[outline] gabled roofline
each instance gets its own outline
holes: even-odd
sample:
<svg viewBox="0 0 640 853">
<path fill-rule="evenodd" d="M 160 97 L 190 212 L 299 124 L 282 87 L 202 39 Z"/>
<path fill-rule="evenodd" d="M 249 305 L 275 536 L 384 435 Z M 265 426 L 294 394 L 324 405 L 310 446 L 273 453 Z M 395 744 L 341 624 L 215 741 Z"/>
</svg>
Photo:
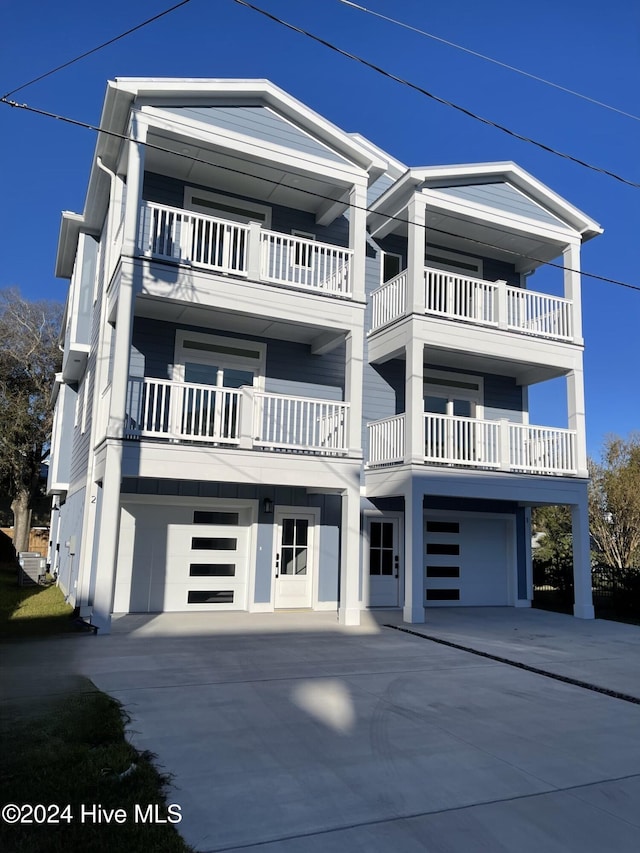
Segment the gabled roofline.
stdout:
<svg viewBox="0 0 640 853">
<path fill-rule="evenodd" d="M 437 189 L 451 184 L 442 182 L 456 182 L 460 185 L 465 179 L 471 182 L 480 182 L 502 178 L 525 193 L 559 218 L 580 235 L 584 242 L 602 233 L 603 229 L 598 223 L 534 177 L 513 161 L 495 162 L 412 168 L 380 197 L 371 207 L 370 213 L 382 215 L 390 208 L 398 205 L 398 199 L 421 185 Z"/>
<path fill-rule="evenodd" d="M 178 99 L 181 104 L 216 99 L 249 100 L 276 108 L 280 113 L 340 152 L 369 174 L 371 183 L 386 171 L 389 162 L 375 147 L 364 144 L 352 135 L 342 130 L 266 79 L 190 78 L 118 78 L 108 82 L 99 127 L 106 132 L 98 132 L 83 212 L 79 214 L 64 211 L 62 220 L 56 264 L 56 277 L 70 278 L 79 232 L 99 233 L 107 205 L 109 183 L 107 175 L 97 165 L 98 157 L 110 169 L 116 169 L 123 141 L 113 134 L 126 134 L 131 109 L 137 105 L 159 105 L 168 99 Z"/>
</svg>

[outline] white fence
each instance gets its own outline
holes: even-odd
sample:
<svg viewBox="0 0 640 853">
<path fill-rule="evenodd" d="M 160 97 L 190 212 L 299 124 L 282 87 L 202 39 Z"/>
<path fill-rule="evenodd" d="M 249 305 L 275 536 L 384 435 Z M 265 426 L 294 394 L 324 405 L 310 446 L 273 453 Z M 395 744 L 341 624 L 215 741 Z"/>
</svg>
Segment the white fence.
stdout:
<svg viewBox="0 0 640 853">
<path fill-rule="evenodd" d="M 347 434 L 348 403 L 267 393 L 255 391 L 254 396 L 254 444 L 263 447 L 288 449 L 306 452 L 340 454 L 348 450 Z"/>
<path fill-rule="evenodd" d="M 533 291 L 507 286 L 507 320 L 508 328 L 524 333 L 556 339 L 573 340 L 572 311 L 572 304 L 571 300 L 550 296 Z"/>
<path fill-rule="evenodd" d="M 577 474 L 576 457 L 576 434 L 573 430 L 518 424 L 505 420 L 495 421 L 424 413 L 424 460 L 429 463 L 540 474 L 573 475 Z M 368 424 L 368 467 L 377 467 L 402 463 L 405 456 L 405 414 Z"/>
<path fill-rule="evenodd" d="M 385 283 L 371 294 L 372 313 L 371 320 L 371 331 L 374 331 L 405 315 L 406 305 L 407 272 L 406 270 Z"/>
<path fill-rule="evenodd" d="M 348 448 L 347 418 L 348 403 L 259 392 L 251 388 L 236 389 L 131 376 L 128 385 L 126 406 L 125 433 L 126 438 L 158 438 L 179 441 L 240 445 L 243 438 L 242 413 L 247 412 L 251 429 L 246 429 L 249 446 L 312 453 L 345 454 Z"/>
<path fill-rule="evenodd" d="M 246 277 L 250 274 L 262 281 L 339 297 L 351 298 L 351 250 L 304 238 L 284 234 L 228 220 L 158 204 L 146 202 L 142 207 L 138 239 L 139 252 L 146 257 L 192 265 L 217 272 Z M 252 266 L 253 253 L 256 259 L 254 270 Z"/>
<path fill-rule="evenodd" d="M 478 279 L 427 268 L 425 272 L 425 309 L 426 313 L 479 323 L 485 325 L 498 325 L 497 298 L 498 284 Z"/>
</svg>

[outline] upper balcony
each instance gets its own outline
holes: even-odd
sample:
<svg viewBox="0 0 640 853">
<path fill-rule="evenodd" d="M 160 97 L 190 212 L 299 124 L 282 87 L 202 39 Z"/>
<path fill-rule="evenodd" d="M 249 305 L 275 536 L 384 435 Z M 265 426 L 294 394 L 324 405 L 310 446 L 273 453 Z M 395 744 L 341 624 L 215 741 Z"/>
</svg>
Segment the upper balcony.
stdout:
<svg viewBox="0 0 640 853">
<path fill-rule="evenodd" d="M 506 330 L 520 334 L 560 341 L 574 341 L 573 327 L 572 300 L 508 285 L 505 281 L 489 281 L 426 267 L 423 276 L 425 314 L 453 321 Z M 398 275 L 385 283 L 371 294 L 371 321 L 369 332 L 373 334 L 407 315 L 407 269 Z"/>
<path fill-rule="evenodd" d="M 318 295 L 350 300 L 353 295 L 352 283 L 353 251 L 346 248 L 266 229 L 256 222 L 243 223 L 145 201 L 140 212 L 138 251 L 143 257 L 211 272 Z"/>
</svg>

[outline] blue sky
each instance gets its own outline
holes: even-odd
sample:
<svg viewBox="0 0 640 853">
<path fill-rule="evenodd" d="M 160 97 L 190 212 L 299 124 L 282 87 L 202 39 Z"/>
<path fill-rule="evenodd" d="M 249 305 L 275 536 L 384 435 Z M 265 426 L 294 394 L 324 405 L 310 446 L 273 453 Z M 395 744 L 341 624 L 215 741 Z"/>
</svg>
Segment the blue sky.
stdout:
<svg viewBox="0 0 640 853">
<path fill-rule="evenodd" d="M 345 130 L 358 131 L 410 166 L 512 159 L 600 223 L 606 232 L 583 247 L 584 270 L 639 285 L 637 245 L 640 240 L 640 190 L 587 170 L 471 120 L 267 20 L 230 0 L 194 0 L 177 12 L 15 96 L 20 102 L 93 123 L 98 122 L 107 79 L 119 76 L 267 77 Z M 257 0 L 257 5 L 477 113 L 640 184 L 640 123 L 360 12 L 334 0 Z M 489 0 L 481 4 L 467 0 L 433 4 L 418 0 L 362 0 L 362 5 L 518 67 L 636 115 L 640 115 L 640 5 L 629 0 L 538 0 L 537 4 Z M 18 286 L 27 298 L 65 299 L 66 283 L 52 276 L 61 209 L 81 211 L 95 138 L 91 132 L 0 105 L 0 148 L 3 164 L 0 227 L 4 247 L 0 287 Z M 640 292 L 583 278 L 583 301 L 588 440 L 589 453 L 597 455 L 604 435 L 640 429 Z M 41 0 L 4 2 L 0 77 L 2 93 L 134 25 L 170 4 L 113 0 L 107 6 L 67 0 L 60 4 L 43 4 Z M 563 381 L 531 389 L 531 422 L 567 426 Z M 559 292 L 560 271 L 536 273 L 529 286 Z"/>
</svg>

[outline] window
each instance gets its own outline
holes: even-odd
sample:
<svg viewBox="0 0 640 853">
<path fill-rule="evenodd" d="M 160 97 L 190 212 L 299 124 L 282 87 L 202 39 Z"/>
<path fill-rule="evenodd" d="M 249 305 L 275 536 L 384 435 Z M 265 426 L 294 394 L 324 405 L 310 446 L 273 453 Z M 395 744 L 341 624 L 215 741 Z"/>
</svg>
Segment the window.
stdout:
<svg viewBox="0 0 640 853">
<path fill-rule="evenodd" d="M 224 591 L 212 591 L 190 590 L 188 593 L 187 603 L 196 604 L 222 604 L 233 603 L 234 599 L 234 593 L 232 590 Z"/>
<path fill-rule="evenodd" d="M 194 537 L 192 539 L 191 546 L 192 550 L 237 550 L 237 538 L 209 537 Z"/>
<path fill-rule="evenodd" d="M 254 202 L 191 187 L 185 187 L 184 205 L 186 209 L 233 221 L 247 223 L 251 221 L 257 221 L 266 228 L 271 228 L 271 207 Z"/>
<path fill-rule="evenodd" d="M 189 573 L 191 577 L 235 577 L 235 564 L 191 563 Z"/>
<path fill-rule="evenodd" d="M 459 533 L 459 522 L 435 521 L 427 521 L 426 526 L 427 532 L 440 533 Z"/>
<path fill-rule="evenodd" d="M 239 525 L 239 512 L 199 511 L 195 510 L 193 514 L 193 524 L 200 524 L 223 525 Z"/>
<path fill-rule="evenodd" d="M 383 252 L 382 255 L 382 284 L 396 277 L 402 270 L 402 257 L 398 254 Z"/>
<path fill-rule="evenodd" d="M 426 599 L 433 601 L 439 600 L 442 601 L 453 601 L 460 600 L 460 589 L 426 589 Z"/>
<path fill-rule="evenodd" d="M 463 255 L 447 250 L 431 247 L 427 247 L 425 255 L 425 265 L 432 268 L 446 271 L 457 272 L 461 274 L 476 278 L 482 278 L 483 274 L 483 264 L 482 259 Z"/>
<path fill-rule="evenodd" d="M 447 543 L 428 543 L 426 547 L 426 553 L 429 555 L 453 555 L 458 556 L 460 553 L 460 548 L 459 544 Z"/>
<path fill-rule="evenodd" d="M 294 248 L 294 266 L 311 267 L 312 265 L 314 247 L 305 242 L 300 242 L 296 241 Z M 292 236 L 302 238 L 308 241 L 313 241 L 317 238 L 315 234 L 292 229 Z"/>
<path fill-rule="evenodd" d="M 472 418 L 483 418 L 483 378 L 468 375 L 427 370 L 424 377 L 424 408 L 425 412 L 436 414 Z"/>
</svg>

